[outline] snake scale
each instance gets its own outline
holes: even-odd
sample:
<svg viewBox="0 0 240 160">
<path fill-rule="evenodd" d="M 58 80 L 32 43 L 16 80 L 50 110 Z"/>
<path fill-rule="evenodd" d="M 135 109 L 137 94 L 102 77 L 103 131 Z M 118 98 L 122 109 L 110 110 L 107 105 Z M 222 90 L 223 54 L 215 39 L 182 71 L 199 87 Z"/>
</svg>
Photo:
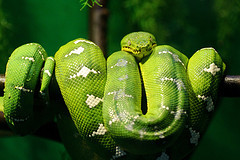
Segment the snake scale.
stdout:
<svg viewBox="0 0 240 160">
<path fill-rule="evenodd" d="M 73 159 L 145 159 L 168 160 L 182 159 L 196 147 L 211 118 L 216 105 L 218 89 L 226 66 L 214 48 L 204 48 L 199 50 L 189 59 L 183 54 L 171 46 L 165 45 L 158 45 L 153 35 L 146 32 L 134 32 L 125 36 L 121 42 L 121 50 L 112 54 L 106 61 L 100 48 L 94 43 L 88 40 L 80 38 L 69 42 L 57 51 L 54 58 L 48 57 L 44 49 L 38 44 L 32 43 L 21 46 L 13 52 L 7 64 L 4 100 L 4 111 L 6 120 L 11 128 L 20 135 L 24 135 L 34 131 L 52 117 L 56 115 L 60 133 L 66 148 Z M 48 91 L 51 86 L 51 80 L 56 78 L 64 103 L 52 98 Z M 56 112 L 49 112 L 55 104 Z"/>
</svg>

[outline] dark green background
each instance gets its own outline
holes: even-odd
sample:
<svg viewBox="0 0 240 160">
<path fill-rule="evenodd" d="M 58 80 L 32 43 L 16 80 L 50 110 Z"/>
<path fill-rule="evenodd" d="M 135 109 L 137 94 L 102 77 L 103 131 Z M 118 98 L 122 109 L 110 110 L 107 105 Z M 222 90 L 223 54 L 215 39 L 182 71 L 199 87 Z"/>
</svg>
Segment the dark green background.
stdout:
<svg viewBox="0 0 240 160">
<path fill-rule="evenodd" d="M 151 0 L 147 1 L 133 0 L 109 0 L 109 13 L 110 13 L 108 25 L 108 55 L 115 51 L 119 50 L 119 43 L 122 37 L 129 32 L 141 30 L 148 31 L 156 35 L 159 44 L 167 44 L 171 45 L 187 55 L 189 57 L 197 50 L 203 47 L 213 46 L 220 54 L 227 65 L 227 74 L 240 74 L 240 29 L 240 1 L 236 0 L 201 0 L 197 1 L 187 0 L 177 1 L 179 0 Z M 88 7 L 80 12 L 81 5 L 78 0 L 0 0 L 0 73 L 4 73 L 7 60 L 13 50 L 20 45 L 30 42 L 36 42 L 41 44 L 50 55 L 54 55 L 58 48 L 69 41 L 79 37 L 84 38 L 88 38 Z M 204 160 L 217 159 L 222 160 L 231 159 L 240 159 L 240 115 L 240 98 L 224 98 L 220 101 L 218 109 L 211 123 L 198 148 L 192 156 L 191 160 Z M 24 159 L 31 160 L 66 159 L 67 154 L 62 144 L 31 136 L 25 137 L 0 137 L 0 160 L 6 160 Z"/>
</svg>

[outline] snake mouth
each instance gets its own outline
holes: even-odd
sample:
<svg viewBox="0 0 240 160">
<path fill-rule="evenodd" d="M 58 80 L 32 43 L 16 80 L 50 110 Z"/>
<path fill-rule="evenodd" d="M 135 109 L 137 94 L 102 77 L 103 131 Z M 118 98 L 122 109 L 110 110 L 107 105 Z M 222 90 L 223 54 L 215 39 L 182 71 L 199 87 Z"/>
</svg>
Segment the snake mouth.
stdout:
<svg viewBox="0 0 240 160">
<path fill-rule="evenodd" d="M 145 57 L 145 52 L 150 53 L 152 52 L 153 48 L 157 46 L 156 42 L 155 44 L 154 42 L 151 47 L 142 47 L 134 48 L 127 45 L 126 46 L 122 46 L 121 50 L 124 51 L 129 52 L 135 55 L 139 55 L 139 54 L 143 53 Z"/>
<path fill-rule="evenodd" d="M 141 53 L 142 50 L 140 49 L 136 49 L 135 47 L 135 49 L 131 47 L 127 46 L 122 46 L 122 51 L 130 52 L 137 55 Z"/>
</svg>

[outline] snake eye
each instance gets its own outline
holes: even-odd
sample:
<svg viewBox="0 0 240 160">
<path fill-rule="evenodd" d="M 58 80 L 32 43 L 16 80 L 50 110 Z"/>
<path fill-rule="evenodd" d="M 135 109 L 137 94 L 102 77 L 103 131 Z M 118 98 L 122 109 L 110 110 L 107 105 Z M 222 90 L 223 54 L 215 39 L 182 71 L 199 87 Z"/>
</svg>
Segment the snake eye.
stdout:
<svg viewBox="0 0 240 160">
<path fill-rule="evenodd" d="M 129 39 L 128 43 L 129 47 L 131 45 L 131 41 Z"/>
</svg>

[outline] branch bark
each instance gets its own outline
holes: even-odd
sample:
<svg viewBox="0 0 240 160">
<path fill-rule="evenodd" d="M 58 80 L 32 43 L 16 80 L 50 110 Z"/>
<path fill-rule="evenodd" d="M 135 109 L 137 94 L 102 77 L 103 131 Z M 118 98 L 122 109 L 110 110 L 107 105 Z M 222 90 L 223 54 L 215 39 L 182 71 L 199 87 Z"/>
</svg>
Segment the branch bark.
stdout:
<svg viewBox="0 0 240 160">
<path fill-rule="evenodd" d="M 89 36 L 90 40 L 97 44 L 101 49 L 106 57 L 107 49 L 107 26 L 109 11 L 108 13 L 107 4 L 108 0 L 101 0 L 101 3 L 102 7 L 98 6 L 99 5 L 94 5 L 93 8 L 90 9 L 89 20 Z"/>
<path fill-rule="evenodd" d="M 240 97 L 240 75 L 226 75 L 223 79 L 222 83 L 220 87 L 219 95 L 223 97 Z M 4 74 L 0 74 L 0 96 L 3 96 L 4 91 L 2 90 L 4 90 L 5 76 Z"/>
</svg>

